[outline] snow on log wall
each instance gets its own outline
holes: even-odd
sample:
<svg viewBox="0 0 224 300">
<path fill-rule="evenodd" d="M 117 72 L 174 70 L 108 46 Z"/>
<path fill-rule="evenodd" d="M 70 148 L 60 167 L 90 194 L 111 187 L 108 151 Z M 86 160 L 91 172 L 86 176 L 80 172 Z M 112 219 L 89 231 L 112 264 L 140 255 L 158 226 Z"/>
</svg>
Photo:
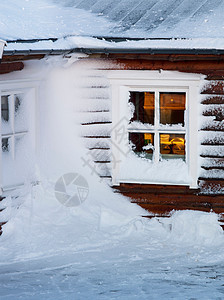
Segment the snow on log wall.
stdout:
<svg viewBox="0 0 224 300">
<path fill-rule="evenodd" d="M 110 63 L 95 61 L 87 61 L 79 63 L 84 66 L 83 67 L 82 79 L 78 79 L 83 83 L 79 83 L 82 102 L 80 108 L 79 117 L 79 121 L 81 125 L 81 134 L 85 145 L 88 150 L 87 155 L 82 157 L 84 167 L 89 167 L 92 173 L 97 173 L 101 180 L 107 181 L 110 185 L 111 181 L 111 162 L 112 158 L 110 137 L 111 137 L 112 118 L 111 113 L 111 102 L 109 81 L 106 74 L 111 67 Z"/>
<path fill-rule="evenodd" d="M 200 132 L 201 150 L 200 154 L 201 158 L 201 168 L 199 180 L 199 184 L 202 193 L 207 194 L 224 194 L 224 82 L 221 80 L 212 80 L 210 81 L 205 81 L 205 84 L 201 92 L 202 96 L 201 103 L 201 121 Z"/>
<path fill-rule="evenodd" d="M 109 69 L 114 68 L 119 69 L 119 65 L 112 65 L 109 62 L 93 60 L 88 60 L 83 62 L 83 73 L 81 78 L 78 83 L 81 87 L 80 91 L 82 100 L 79 114 L 81 127 L 81 134 L 88 150 L 87 157 L 83 157 L 83 163 L 85 167 L 91 168 L 91 171 L 98 174 L 102 180 L 106 180 L 111 184 L 112 157 L 110 140 L 112 124 L 111 107 L 110 86 L 107 77 L 107 73 Z M 201 104 L 199 136 L 201 146 L 199 156 L 200 156 L 199 175 L 199 185 L 202 194 L 224 194 L 224 82 L 221 80 L 205 80 L 201 93 Z"/>
</svg>

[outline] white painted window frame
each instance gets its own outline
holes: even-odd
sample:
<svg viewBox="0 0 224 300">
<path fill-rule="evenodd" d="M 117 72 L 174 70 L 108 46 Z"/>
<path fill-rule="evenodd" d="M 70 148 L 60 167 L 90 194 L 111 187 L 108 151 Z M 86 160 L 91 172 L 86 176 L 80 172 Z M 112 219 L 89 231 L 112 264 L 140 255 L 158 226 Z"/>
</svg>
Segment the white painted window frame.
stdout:
<svg viewBox="0 0 224 300">
<path fill-rule="evenodd" d="M 129 91 L 147 91 L 160 90 L 176 92 L 186 92 L 186 112 L 185 118 L 186 124 L 184 130 L 169 130 L 175 133 L 186 133 L 186 161 L 188 168 L 188 172 L 191 180 L 187 185 L 191 188 L 197 188 L 198 174 L 198 103 L 200 83 L 203 78 L 203 76 L 199 74 L 192 74 L 173 71 L 147 71 L 125 70 L 113 70 L 108 73 L 108 77 L 110 81 L 111 85 L 112 113 L 112 120 L 113 128 L 123 120 L 124 127 L 126 128 L 126 142 L 128 139 L 127 104 L 129 99 Z M 113 157 L 117 162 L 122 161 L 123 156 L 128 150 L 128 145 L 123 140 L 118 146 L 115 135 L 112 128 L 111 136 L 112 142 L 112 149 Z M 112 169 L 112 185 L 118 185 L 122 182 L 134 182 L 128 179 L 120 181 L 119 176 L 119 162 Z M 155 184 L 155 182 L 141 182 L 137 181 L 134 183 Z M 159 182 L 156 184 L 164 184 L 163 182 Z M 175 183 L 170 183 L 171 185 L 175 185 Z"/>
<path fill-rule="evenodd" d="M 11 95 L 11 97 L 15 97 L 12 95 L 21 94 L 29 94 L 30 99 L 33 103 L 33 108 L 31 112 L 30 110 L 32 121 L 30 127 L 27 131 L 16 131 L 14 124 L 11 124 L 12 130 L 11 134 L 2 134 L 1 125 L 1 114 L 0 117 L 0 150 L 1 148 L 0 155 L 0 166 L 2 166 L 2 138 L 8 138 L 6 137 L 12 138 L 12 142 L 16 136 L 22 136 L 31 132 L 31 140 L 32 148 L 35 149 L 36 147 L 36 129 L 37 111 L 36 107 L 37 105 L 36 100 L 38 97 L 38 91 L 39 81 L 35 80 L 30 80 L 24 79 L 22 80 L 4 80 L 0 81 L 0 100 L 2 95 Z M 2 176 L 2 168 L 0 168 L 0 195 L 4 194 L 3 193 Z M 12 144 L 12 158 L 15 159 L 15 153 L 14 142 Z M 18 186 L 10 186 L 3 190 L 5 191 L 17 188 Z M 14 116 L 9 116 L 10 122 L 14 122 Z M 10 107 L 11 109 L 10 115 L 14 111 L 14 107 Z M 14 106 L 14 101 L 12 101 L 12 105 Z"/>
</svg>

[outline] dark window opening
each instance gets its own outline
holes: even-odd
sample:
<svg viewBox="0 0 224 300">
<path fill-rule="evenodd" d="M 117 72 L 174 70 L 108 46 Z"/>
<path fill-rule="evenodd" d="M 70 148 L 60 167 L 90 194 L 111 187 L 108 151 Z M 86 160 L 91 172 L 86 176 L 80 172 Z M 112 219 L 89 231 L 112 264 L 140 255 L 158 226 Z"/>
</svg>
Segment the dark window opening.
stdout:
<svg viewBox="0 0 224 300">
<path fill-rule="evenodd" d="M 1 96 L 1 116 L 4 121 L 8 122 L 9 120 L 9 96 Z"/>
</svg>

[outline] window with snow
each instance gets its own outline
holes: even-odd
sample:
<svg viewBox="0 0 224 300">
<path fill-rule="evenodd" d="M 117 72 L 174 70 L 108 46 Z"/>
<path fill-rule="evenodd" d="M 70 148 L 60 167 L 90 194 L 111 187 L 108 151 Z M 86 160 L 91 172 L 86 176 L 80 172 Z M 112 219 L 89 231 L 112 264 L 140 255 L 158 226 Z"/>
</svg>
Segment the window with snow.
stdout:
<svg viewBox="0 0 224 300">
<path fill-rule="evenodd" d="M 0 176 L 1 192 L 3 192 L 7 190 L 24 184 L 24 182 L 29 180 L 28 175 L 31 171 L 33 147 L 34 143 L 35 111 L 35 88 L 29 87 L 27 83 L 16 83 L 15 87 L 13 87 L 13 83 L 5 84 L 2 82 L 3 87 L 0 86 L 1 98 L 0 96 L 1 106 L 1 150 L 0 154 L 1 168 Z M 21 88 L 24 84 L 25 88 Z"/>
<path fill-rule="evenodd" d="M 136 91 L 130 92 L 130 96 L 129 103 L 133 104 L 134 112 L 133 116 L 131 119 L 128 129 L 129 135 L 129 139 L 132 145 L 133 150 L 138 156 L 156 161 L 160 161 L 163 159 L 175 159 L 179 158 L 185 161 L 185 138 L 186 130 L 185 128 L 186 92 L 172 92 L 160 89 L 154 89 L 153 91 L 137 92 Z M 142 125 L 142 129 L 137 125 L 135 129 L 136 122 Z"/>
<path fill-rule="evenodd" d="M 198 129 L 198 116 L 199 90 L 201 75 L 166 71 L 153 71 L 115 70 L 110 72 L 108 76 L 111 82 L 112 100 L 112 129 L 111 133 L 113 162 L 112 165 L 112 180 L 114 186 L 123 183 L 186 185 L 192 188 L 197 188 L 198 172 L 198 139 L 197 135 Z"/>
<path fill-rule="evenodd" d="M 24 123 L 24 118 L 22 121 L 20 117 L 21 115 L 21 111 L 22 107 L 21 106 L 22 100 L 24 96 L 22 93 L 15 94 L 11 94 L 1 95 L 1 113 L 2 147 L 2 152 L 9 152 L 14 159 L 16 151 L 15 146 L 23 136 L 27 134 L 28 130 L 27 126 Z"/>
</svg>

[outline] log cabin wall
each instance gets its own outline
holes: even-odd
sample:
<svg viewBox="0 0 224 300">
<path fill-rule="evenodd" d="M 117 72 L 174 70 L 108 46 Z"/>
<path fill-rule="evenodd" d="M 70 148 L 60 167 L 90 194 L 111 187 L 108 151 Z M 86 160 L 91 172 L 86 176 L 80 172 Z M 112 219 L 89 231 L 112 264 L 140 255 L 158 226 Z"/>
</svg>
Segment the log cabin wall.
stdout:
<svg viewBox="0 0 224 300">
<path fill-rule="evenodd" d="M 101 181 L 105 181 L 111 186 L 111 171 L 112 167 L 111 138 L 112 121 L 111 110 L 110 84 L 107 78 L 107 72 L 114 69 L 145 70 L 165 70 L 205 74 L 206 77 L 198 99 L 201 103 L 201 116 L 199 132 L 199 137 L 201 145 L 200 160 L 200 174 L 197 190 L 182 186 L 149 185 L 145 184 L 122 184 L 114 189 L 115 191 L 129 197 L 131 201 L 137 203 L 154 214 L 166 215 L 174 209 L 193 209 L 207 211 L 213 210 L 218 213 L 224 212 L 224 89 L 224 55 L 144 55 L 110 54 L 108 55 L 92 55 L 87 59 L 82 59 L 77 63 L 83 70 L 76 79 L 78 96 L 81 102 L 78 122 L 81 124 L 81 133 L 87 152 L 82 158 L 84 167 L 90 168 L 90 173 L 97 173 Z M 12 57 L 5 57 L 2 61 L 8 65 L 4 70 L 6 74 L 11 67 L 15 70 L 22 69 L 24 57 L 17 57 L 15 63 Z"/>
<path fill-rule="evenodd" d="M 85 128 L 86 132 L 84 136 L 88 147 L 96 167 L 92 166 L 93 172 L 97 171 L 102 179 L 108 179 L 109 184 L 111 177 L 112 159 L 110 147 L 111 113 L 110 107 L 111 107 L 109 92 L 109 83 L 106 79 L 106 70 L 117 69 L 142 70 L 169 70 L 193 73 L 199 73 L 205 75 L 204 85 L 201 89 L 201 94 L 198 98 L 201 102 L 201 113 L 199 133 L 200 146 L 200 171 L 197 190 L 189 188 L 185 186 L 172 186 L 140 184 L 122 184 L 118 187 L 114 187 L 115 191 L 129 197 L 133 201 L 154 214 L 160 215 L 167 215 L 173 210 L 190 209 L 206 211 L 214 211 L 218 213 L 224 213 L 224 56 L 186 55 L 138 55 L 112 54 L 110 55 L 92 56 L 91 60 L 100 59 L 96 65 L 98 65 L 95 71 L 100 73 L 93 75 L 94 80 L 100 80 L 101 83 L 91 87 L 92 91 L 98 94 L 92 101 L 101 101 L 98 109 L 88 111 L 92 119 L 82 123 Z M 112 64 L 109 67 L 102 64 L 102 59 Z M 100 130 L 96 131 L 98 125 Z M 104 83 L 102 86 L 102 79 L 103 78 Z"/>
</svg>

